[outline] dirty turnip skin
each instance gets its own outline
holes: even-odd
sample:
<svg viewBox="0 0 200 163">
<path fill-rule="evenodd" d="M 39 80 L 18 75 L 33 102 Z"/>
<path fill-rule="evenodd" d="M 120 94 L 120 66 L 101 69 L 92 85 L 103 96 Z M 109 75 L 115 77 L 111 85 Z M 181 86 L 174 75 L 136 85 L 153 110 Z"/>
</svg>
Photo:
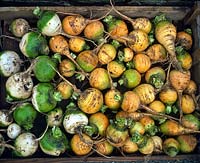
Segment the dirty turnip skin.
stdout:
<svg viewBox="0 0 200 163">
<path fill-rule="evenodd" d="M 88 118 L 83 112 L 79 111 L 72 111 L 74 112 L 65 115 L 63 121 L 63 125 L 65 129 L 66 132 L 71 134 L 75 134 L 76 133 L 75 129 L 80 126 L 83 126 L 88 124 Z"/>
<path fill-rule="evenodd" d="M 21 65 L 22 61 L 17 53 L 13 51 L 7 50 L 6 51 L 0 52 L 0 74 L 1 74 L 6 77 L 8 77 L 18 72 L 19 72 L 20 68 L 20 63 Z"/>
<path fill-rule="evenodd" d="M 17 156 L 26 157 L 33 155 L 37 150 L 38 148 L 38 142 L 35 136 L 31 133 L 27 133 L 29 132 L 25 133 L 24 133 L 20 135 L 16 138 L 14 146 L 15 146 L 15 153 Z"/>
<path fill-rule="evenodd" d="M 15 139 L 21 132 L 22 131 L 20 126 L 18 124 L 14 123 L 13 123 L 9 125 L 7 129 L 7 136 L 11 139 Z"/>
<path fill-rule="evenodd" d="M 13 122 L 13 118 L 11 114 L 10 115 L 8 110 L 0 110 L 0 127 L 4 127 L 8 126 Z"/>
<path fill-rule="evenodd" d="M 24 19 L 23 18 L 19 18 L 14 20 L 13 20 L 9 28 L 9 29 L 13 35 L 17 37 L 21 37 L 26 33 L 29 31 L 30 27 L 29 23 Z"/>
<path fill-rule="evenodd" d="M 12 98 L 17 99 L 26 99 L 31 96 L 32 91 L 33 87 L 33 82 L 31 77 L 28 73 L 22 72 L 18 73 L 17 73 L 9 77 L 6 82 L 6 88 L 7 92 Z"/>
</svg>

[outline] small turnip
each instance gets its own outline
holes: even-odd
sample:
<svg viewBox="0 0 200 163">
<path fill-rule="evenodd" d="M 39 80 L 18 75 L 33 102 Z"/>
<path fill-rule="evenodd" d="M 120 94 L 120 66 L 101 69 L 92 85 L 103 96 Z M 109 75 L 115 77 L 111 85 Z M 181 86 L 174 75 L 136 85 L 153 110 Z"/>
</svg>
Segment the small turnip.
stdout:
<svg viewBox="0 0 200 163">
<path fill-rule="evenodd" d="M 47 113 L 47 123 L 49 127 L 60 126 L 61 126 L 63 118 L 63 113 L 62 109 L 58 107 L 59 108 L 56 108 L 52 110 Z"/>
<path fill-rule="evenodd" d="M 7 129 L 7 135 L 10 139 L 14 139 L 19 135 L 20 135 L 22 131 L 21 127 L 17 124 L 15 123 L 13 123 L 9 125 Z"/>
<path fill-rule="evenodd" d="M 175 157 L 180 151 L 180 145 L 178 141 L 176 139 L 172 138 L 166 138 L 168 139 L 164 140 L 163 145 L 163 149 L 164 153 L 170 156 L 171 157 Z"/>
<path fill-rule="evenodd" d="M 0 52 L 0 74 L 6 77 L 8 77 L 18 72 L 19 72 L 20 68 L 20 63 L 21 65 L 22 61 L 19 56 L 15 51 L 7 50 L 5 51 Z"/>
<path fill-rule="evenodd" d="M 11 23 L 9 27 L 9 29 L 13 35 L 17 37 L 21 37 L 25 34 L 28 33 L 29 29 L 30 29 L 30 25 L 29 25 L 28 21 L 22 18 L 16 18 L 18 19 L 14 19 Z"/>
<path fill-rule="evenodd" d="M 6 127 L 10 125 L 13 121 L 13 119 L 12 115 L 11 115 L 9 110 L 1 109 L 0 112 L 0 127 Z"/>
</svg>

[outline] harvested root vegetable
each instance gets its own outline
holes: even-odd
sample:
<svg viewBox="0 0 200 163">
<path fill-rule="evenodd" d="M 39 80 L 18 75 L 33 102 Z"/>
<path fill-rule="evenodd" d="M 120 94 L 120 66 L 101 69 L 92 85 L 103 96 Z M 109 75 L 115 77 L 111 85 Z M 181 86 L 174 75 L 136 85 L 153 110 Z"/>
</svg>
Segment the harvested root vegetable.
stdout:
<svg viewBox="0 0 200 163">
<path fill-rule="evenodd" d="M 181 101 L 181 108 L 183 113 L 185 114 L 189 114 L 195 111 L 195 103 L 193 99 L 190 95 L 184 94 L 183 96 L 182 94 Z"/>
<path fill-rule="evenodd" d="M 132 91 L 128 91 L 124 93 L 121 106 L 122 110 L 128 112 L 134 112 L 138 110 L 140 105 L 140 100 L 139 96 L 134 92 Z"/>
<path fill-rule="evenodd" d="M 24 35 L 23 36 L 19 44 L 19 47 L 21 51 L 26 57 L 30 58 L 34 58 L 38 56 L 39 55 L 48 55 L 49 51 L 49 47 L 48 46 L 47 41 L 41 33 L 35 32 L 29 32 Z"/>
<path fill-rule="evenodd" d="M 96 54 L 91 50 L 85 50 L 80 53 L 78 55 L 76 59 L 76 61 L 85 72 L 90 72 L 96 68 L 98 64 L 98 58 Z"/>
<path fill-rule="evenodd" d="M 98 58 L 99 61 L 102 65 L 107 64 L 113 60 L 115 59 L 117 51 L 116 50 L 114 46 L 110 44 L 103 44 L 99 50 L 97 54 Z"/>
<path fill-rule="evenodd" d="M 191 68 L 192 64 L 192 56 L 186 51 L 181 47 L 176 47 L 177 59 L 180 63 L 181 65 L 184 70 L 189 70 Z"/>
<path fill-rule="evenodd" d="M 49 82 L 54 79 L 54 78 L 56 74 L 57 73 L 53 70 L 55 69 L 57 65 L 56 61 L 48 56 L 39 56 L 34 60 L 36 60 L 33 68 L 33 71 L 36 78 L 39 82 Z"/>
<path fill-rule="evenodd" d="M 31 103 L 26 102 L 24 103 L 23 103 L 19 105 L 18 105 L 14 108 L 13 117 L 16 123 L 26 130 L 28 131 L 29 130 L 33 128 L 34 122 L 37 116 L 37 111 L 36 111 Z"/>
<path fill-rule="evenodd" d="M 31 77 L 31 65 L 27 70 L 23 72 L 19 72 L 9 77 L 6 82 L 6 87 L 7 93 L 10 98 L 15 100 L 19 100 L 26 99 L 31 96 L 33 87 L 33 81 Z"/>
<path fill-rule="evenodd" d="M 141 81 L 141 75 L 137 70 L 133 69 L 129 69 L 125 71 L 124 72 L 122 75 L 121 79 L 118 81 L 120 85 L 122 85 L 128 88 L 133 88 L 139 85 Z"/>
<path fill-rule="evenodd" d="M 63 124 L 64 128 L 67 133 L 72 134 L 79 133 L 83 126 L 87 125 L 88 123 L 88 118 L 85 113 L 84 113 L 79 109 L 74 105 L 76 104 L 70 103 L 67 107 L 67 109 L 64 116 L 63 120 Z"/>
<path fill-rule="evenodd" d="M 167 60 L 167 52 L 165 48 L 160 44 L 154 44 L 150 46 L 149 47 L 146 52 L 146 55 L 149 56 L 150 60 L 151 58 L 152 64 L 154 63 L 163 62 Z"/>
<path fill-rule="evenodd" d="M 163 45 L 168 52 L 169 53 L 170 61 L 177 70 L 181 70 L 182 72 L 182 68 L 179 62 L 176 57 L 175 48 L 175 42 L 177 33 L 176 28 L 172 23 L 167 20 L 164 14 L 159 15 L 161 16 L 156 16 L 154 20 L 155 26 L 155 36 L 158 42 Z"/>
<path fill-rule="evenodd" d="M 114 147 L 107 141 L 105 139 L 105 141 L 97 143 L 96 145 L 95 143 L 95 148 L 98 154 L 103 155 L 109 155 L 114 151 Z"/>
<path fill-rule="evenodd" d="M 193 43 L 192 34 L 192 33 L 191 29 L 186 29 L 185 31 L 181 31 L 177 33 L 176 40 L 176 44 L 177 44 L 181 46 L 185 49 L 187 50 L 191 49 Z"/>
<path fill-rule="evenodd" d="M 159 94 L 159 96 L 160 100 L 168 106 L 170 106 L 176 102 L 178 98 L 178 95 L 175 89 L 168 87 L 170 88 L 166 88 L 162 90 L 161 91 Z"/>
<path fill-rule="evenodd" d="M 172 138 L 168 138 L 164 140 L 163 145 L 163 149 L 164 153 L 170 156 L 171 157 L 175 157 L 180 151 L 180 145 L 178 141 L 176 139 Z"/>
<path fill-rule="evenodd" d="M 21 127 L 17 124 L 15 123 L 13 123 L 9 125 L 7 129 L 7 136 L 11 139 L 15 139 L 20 135 L 22 131 Z"/>
<path fill-rule="evenodd" d="M 126 69 L 123 63 L 121 62 L 119 62 L 115 60 L 110 62 L 107 64 L 107 69 L 109 72 L 111 77 L 113 78 L 117 78 L 121 76 Z"/>
<path fill-rule="evenodd" d="M 67 83 L 63 81 L 64 82 L 59 83 L 57 86 L 57 91 L 60 92 L 60 93 L 62 97 L 62 99 L 66 99 L 65 100 L 70 98 L 72 96 L 73 92 L 73 88 L 71 87 L 72 86 Z"/>
<path fill-rule="evenodd" d="M 113 10 L 120 16 L 124 19 L 130 22 L 132 25 L 134 29 L 138 29 L 142 30 L 147 33 L 147 34 L 151 31 L 152 27 L 151 21 L 147 18 L 140 18 L 132 19 L 129 17 L 123 14 L 117 10 L 114 6 L 112 2 L 112 0 L 110 0 L 111 5 Z"/>
<path fill-rule="evenodd" d="M 146 155 L 151 154 L 153 153 L 154 149 L 154 143 L 152 138 L 151 137 L 147 137 L 149 138 L 146 138 L 146 140 L 138 145 L 139 147 L 139 152 Z"/>
<path fill-rule="evenodd" d="M 120 91 L 116 89 L 110 89 L 105 93 L 104 98 L 104 102 L 105 104 L 109 109 L 114 111 L 119 109 L 121 105 L 122 99 L 122 95 Z"/>
<path fill-rule="evenodd" d="M 124 47 L 126 48 L 123 48 L 123 51 L 119 51 L 118 53 L 118 57 L 119 61 L 128 62 L 132 60 L 134 55 L 134 53 L 132 49 L 128 47 Z"/>
<path fill-rule="evenodd" d="M 10 125 L 13 121 L 13 118 L 10 111 L 9 110 L 1 109 L 0 112 L 0 127 L 6 127 Z"/>
<path fill-rule="evenodd" d="M 169 74 L 169 80 L 172 86 L 178 93 L 179 106 L 180 110 L 180 120 L 181 120 L 183 112 L 182 111 L 182 103 L 181 105 L 182 101 L 182 93 L 187 87 L 190 81 L 191 75 L 189 71 L 182 72 L 177 70 L 171 70 Z"/>
<path fill-rule="evenodd" d="M 15 148 L 14 152 L 17 156 L 24 157 L 32 156 L 37 150 L 38 148 L 38 141 L 35 136 L 34 134 L 27 132 L 21 134 L 15 139 L 14 148 Z"/>
<path fill-rule="evenodd" d="M 197 132 L 200 128 L 200 124 L 199 120 L 195 115 L 191 114 L 185 114 L 187 115 L 183 115 L 181 123 L 184 127 L 189 128 L 193 130 L 197 130 Z"/>
<path fill-rule="evenodd" d="M 156 125 L 155 126 L 155 121 L 149 116 L 145 116 L 143 117 L 138 121 L 144 126 L 145 130 L 145 132 L 146 132 L 152 136 L 154 136 L 158 131 L 158 129 Z"/>
<path fill-rule="evenodd" d="M 90 49 L 90 47 L 89 47 L 84 39 L 80 37 L 73 37 L 69 39 L 69 49 L 74 52 L 77 53 L 81 52 L 81 51 Z"/>
<path fill-rule="evenodd" d="M 61 74 L 62 75 L 66 77 L 72 77 L 75 73 L 76 66 L 75 65 L 71 60 L 67 59 L 64 59 L 60 62 L 59 67 L 59 71 Z"/>
<path fill-rule="evenodd" d="M 120 37 L 124 39 L 125 39 L 128 46 L 130 48 L 135 52 L 138 53 L 143 51 L 146 50 L 149 45 L 149 41 L 148 36 L 144 31 L 137 29 L 138 30 L 133 30 L 133 31 L 129 33 L 129 35 L 125 37 Z"/>
<path fill-rule="evenodd" d="M 136 134 L 139 135 L 137 134 L 144 135 L 145 131 L 145 127 L 144 126 L 141 122 L 137 121 L 132 125 L 130 126 L 129 130 L 130 134 L 132 137 Z"/>
<path fill-rule="evenodd" d="M 103 94 L 98 89 L 94 88 L 89 88 L 85 90 L 81 93 L 79 98 L 78 99 L 78 105 L 81 110 L 85 113 L 89 114 L 93 114 L 99 111 L 103 105 Z"/>
<path fill-rule="evenodd" d="M 50 83 L 38 83 L 38 84 L 34 86 L 32 94 L 32 103 L 35 109 L 39 112 L 43 113 L 48 112 L 55 108 L 57 104 L 57 101 L 61 99 L 59 99 L 57 98 L 57 94 L 55 92 L 53 85 Z"/>
<path fill-rule="evenodd" d="M 89 118 L 89 124 L 90 126 L 94 126 L 94 129 L 95 127 L 97 131 L 96 131 L 93 133 L 101 136 L 105 136 L 106 132 L 106 130 L 109 124 L 109 120 L 108 117 L 104 114 L 100 112 L 96 112 L 98 113 L 91 114 L 91 116 Z"/>
<path fill-rule="evenodd" d="M 200 133 L 200 131 L 198 131 L 187 128 L 184 127 L 177 122 L 172 120 L 168 120 L 166 121 L 159 126 L 161 127 L 159 127 L 161 132 L 166 135 L 171 136 L 176 136 L 185 134 Z"/>
<path fill-rule="evenodd" d="M 115 39 L 120 42 L 124 42 L 123 43 L 126 41 L 122 38 L 120 37 L 126 37 L 128 34 L 128 28 L 126 23 L 124 23 L 126 22 L 122 20 L 112 16 L 113 15 L 109 15 L 107 16 L 103 19 L 103 23 L 104 21 L 107 25 L 107 31 L 110 33 L 111 37 L 111 38 Z"/>
<path fill-rule="evenodd" d="M 66 136 L 59 127 L 55 127 L 51 129 L 48 129 L 46 133 L 44 134 L 43 138 L 39 141 L 39 145 L 42 151 L 46 154 L 53 156 L 58 156 L 62 154 L 69 148 L 69 144 L 68 140 Z"/>
<path fill-rule="evenodd" d="M 84 29 L 84 35 L 87 39 L 91 39 L 92 40 L 97 41 L 103 37 L 104 30 L 104 26 L 102 22 L 98 20 L 96 21 L 94 21 L 86 25 L 86 27 Z"/>
<path fill-rule="evenodd" d="M 160 89 L 161 89 L 164 84 L 166 78 L 166 74 L 164 70 L 160 67 L 153 67 L 149 69 L 145 74 L 145 79 L 147 83 L 152 84 L 155 88 Z"/>
<path fill-rule="evenodd" d="M 92 150 L 93 142 L 92 140 L 88 135 L 84 134 L 80 135 L 78 134 L 74 134 L 70 142 L 71 148 L 74 153 L 79 156 L 84 156 L 82 155 L 90 154 L 88 153 Z"/>
<path fill-rule="evenodd" d="M 63 110 L 59 107 L 57 107 L 47 113 L 47 117 L 46 120 L 49 127 L 60 126 L 61 126 L 63 119 Z"/>
<path fill-rule="evenodd" d="M 155 100 L 155 91 L 153 86 L 149 84 L 142 84 L 138 85 L 136 88 L 135 87 L 133 91 L 136 92 L 136 93 L 139 97 L 142 104 L 149 104 Z"/>
<path fill-rule="evenodd" d="M 22 18 L 16 18 L 18 19 L 14 19 L 11 23 L 9 27 L 9 29 L 14 36 L 17 37 L 21 37 L 25 34 L 28 33 L 29 29 L 30 29 L 30 25 L 29 25 L 28 21 Z"/>
<path fill-rule="evenodd" d="M 33 14 L 37 16 L 38 18 L 37 24 L 37 28 L 41 31 L 42 34 L 49 36 L 54 36 L 60 34 L 61 34 L 62 30 L 62 26 L 61 21 L 57 13 L 53 11 L 44 10 L 43 12 L 39 7 L 38 7 L 37 6 L 33 12 Z"/>
<path fill-rule="evenodd" d="M 18 72 L 19 72 L 22 61 L 19 56 L 19 55 L 14 51 L 7 50 L 5 51 L 0 52 L 0 75 L 2 75 L 6 77 L 8 77 Z"/>
<path fill-rule="evenodd" d="M 140 53 L 138 54 L 136 54 L 133 59 L 134 68 L 140 73 L 144 73 L 151 67 L 151 63 L 150 59 L 147 55 Z"/>
<path fill-rule="evenodd" d="M 138 145 L 133 141 L 132 140 L 130 136 L 126 141 L 122 147 L 122 151 L 126 153 L 134 153 L 138 151 Z"/>
<path fill-rule="evenodd" d="M 179 135 L 177 138 L 178 143 L 179 141 L 180 147 L 180 151 L 184 153 L 189 153 L 193 152 L 195 148 L 197 145 L 197 138 L 193 135 Z"/>
<path fill-rule="evenodd" d="M 163 148 L 163 139 L 162 141 L 161 137 L 157 136 L 153 136 L 150 138 L 152 138 L 154 145 L 154 151 L 152 152 L 157 153 L 161 153 Z"/>
<path fill-rule="evenodd" d="M 164 103 L 158 100 L 154 100 L 153 102 L 149 104 L 149 108 L 156 112 L 161 113 L 165 113 L 165 107 Z"/>
<path fill-rule="evenodd" d="M 108 73 L 108 71 L 106 69 L 102 68 L 97 68 L 93 70 L 90 75 L 89 80 L 90 86 L 96 88 L 100 90 L 104 90 L 105 89 L 110 88 L 110 79 Z"/>
<path fill-rule="evenodd" d="M 109 143 L 115 147 L 122 147 L 125 143 L 129 136 L 128 131 L 124 125 L 126 124 L 123 123 L 125 121 L 121 119 L 122 120 L 118 120 L 118 122 L 114 123 L 116 124 L 111 124 L 107 127 L 106 132 L 106 138 Z M 123 122 L 122 122 L 119 121 L 123 121 Z"/>
</svg>

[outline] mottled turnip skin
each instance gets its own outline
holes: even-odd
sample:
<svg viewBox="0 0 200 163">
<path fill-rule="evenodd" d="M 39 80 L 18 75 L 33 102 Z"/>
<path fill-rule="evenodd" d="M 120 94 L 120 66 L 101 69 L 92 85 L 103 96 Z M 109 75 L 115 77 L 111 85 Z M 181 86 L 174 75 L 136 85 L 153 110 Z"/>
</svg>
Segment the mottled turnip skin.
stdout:
<svg viewBox="0 0 200 163">
<path fill-rule="evenodd" d="M 22 61 L 17 53 L 13 51 L 7 50 L 8 51 L 4 51 L 0 53 L 0 74 L 1 74 L 6 77 L 8 77 L 18 72 L 19 72 L 20 68 L 20 63 L 21 65 Z"/>
</svg>

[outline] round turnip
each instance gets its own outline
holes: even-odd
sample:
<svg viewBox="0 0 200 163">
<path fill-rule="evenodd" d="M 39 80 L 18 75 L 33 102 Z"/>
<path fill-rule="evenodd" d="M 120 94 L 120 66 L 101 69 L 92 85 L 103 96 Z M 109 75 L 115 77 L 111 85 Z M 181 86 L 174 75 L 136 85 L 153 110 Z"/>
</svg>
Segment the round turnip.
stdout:
<svg viewBox="0 0 200 163">
<path fill-rule="evenodd" d="M 9 125 L 7 129 L 7 136 L 11 139 L 15 139 L 22 131 L 21 132 L 21 127 L 17 124 L 15 123 L 13 123 Z"/>
<path fill-rule="evenodd" d="M 16 73 L 20 70 L 20 65 L 22 62 L 22 61 L 19 56 L 16 52 L 9 50 L 4 51 L 0 52 L 0 74 L 6 77 L 8 77 Z"/>
</svg>

